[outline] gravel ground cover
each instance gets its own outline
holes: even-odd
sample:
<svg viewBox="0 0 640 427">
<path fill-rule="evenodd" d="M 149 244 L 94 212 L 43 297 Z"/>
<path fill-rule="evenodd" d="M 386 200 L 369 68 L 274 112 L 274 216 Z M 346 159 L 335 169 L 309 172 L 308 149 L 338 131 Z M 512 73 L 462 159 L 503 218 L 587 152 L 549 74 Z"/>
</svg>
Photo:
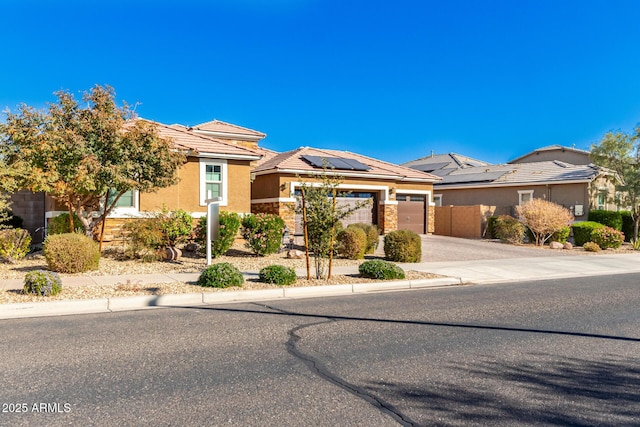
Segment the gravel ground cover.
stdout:
<svg viewBox="0 0 640 427">
<path fill-rule="evenodd" d="M 65 286 L 59 295 L 51 297 L 44 297 L 32 295 L 25 295 L 20 291 L 14 290 L 0 291 L 0 303 L 45 301 L 133 296 L 207 292 L 221 292 L 236 291 L 240 289 L 270 289 L 278 286 L 259 282 L 256 278 L 247 279 L 241 288 L 235 287 L 224 289 L 204 288 L 191 283 L 178 282 L 174 283 L 144 284 L 133 281 L 116 285 L 101 285 Z M 122 248 L 114 247 L 105 250 L 100 261 L 99 270 L 75 274 L 69 276 L 135 275 L 157 273 L 201 273 L 206 266 L 206 257 L 186 251 L 178 261 L 166 262 L 145 262 L 127 259 L 122 254 Z M 241 242 L 236 242 L 230 251 L 224 256 L 214 259 L 214 262 L 229 262 L 244 272 L 256 272 L 265 266 L 277 264 L 297 269 L 306 267 L 305 259 L 289 259 L 285 251 L 260 258 L 248 251 Z M 26 272 L 34 270 L 47 270 L 46 261 L 42 253 L 38 252 L 15 264 L 0 263 L 0 278 L 5 279 L 24 279 Z M 309 280 L 301 276 L 292 286 L 321 286 L 325 285 L 376 282 L 359 276 L 335 275 L 329 280 Z M 366 260 L 348 260 L 339 258 L 334 260 L 334 266 L 357 266 Z M 440 277 L 429 273 L 409 271 L 406 279 L 418 279 Z M 314 271 L 312 263 L 312 276 Z"/>
</svg>

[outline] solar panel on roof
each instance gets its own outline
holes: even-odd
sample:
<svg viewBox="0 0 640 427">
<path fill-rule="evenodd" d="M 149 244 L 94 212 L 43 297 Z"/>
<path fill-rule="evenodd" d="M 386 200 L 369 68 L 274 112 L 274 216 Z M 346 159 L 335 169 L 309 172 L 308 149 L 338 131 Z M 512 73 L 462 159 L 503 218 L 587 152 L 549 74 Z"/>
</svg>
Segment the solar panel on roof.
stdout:
<svg viewBox="0 0 640 427">
<path fill-rule="evenodd" d="M 371 169 L 370 167 L 354 159 L 331 157 L 323 157 L 319 156 L 303 155 L 302 159 L 306 161 L 315 167 L 322 168 L 326 165 L 326 167 L 334 169 L 343 170 L 363 171 L 367 171 Z"/>
</svg>

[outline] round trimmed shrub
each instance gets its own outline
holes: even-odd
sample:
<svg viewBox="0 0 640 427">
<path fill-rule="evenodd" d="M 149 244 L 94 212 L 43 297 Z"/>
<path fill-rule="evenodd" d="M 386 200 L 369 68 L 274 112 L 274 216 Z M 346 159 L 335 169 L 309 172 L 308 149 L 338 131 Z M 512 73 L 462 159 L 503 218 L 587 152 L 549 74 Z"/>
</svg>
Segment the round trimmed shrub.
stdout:
<svg viewBox="0 0 640 427">
<path fill-rule="evenodd" d="M 58 274 L 49 271 L 39 270 L 26 272 L 24 283 L 23 294 L 34 294 L 44 296 L 52 296 L 58 294 L 62 288 L 62 284 Z"/>
<path fill-rule="evenodd" d="M 364 258 L 364 256 L 367 244 L 367 237 L 363 229 L 349 226 L 337 234 L 338 248 L 338 253 L 345 258 L 355 260 Z"/>
<path fill-rule="evenodd" d="M 600 246 L 596 243 L 592 242 L 587 242 L 582 245 L 582 246 L 585 251 L 592 252 L 597 252 L 601 250 Z"/>
<path fill-rule="evenodd" d="M 409 230 L 396 230 L 387 234 L 384 239 L 384 250 L 386 259 L 396 262 L 420 262 L 421 258 L 421 244 L 422 244 L 420 236 L 414 232 Z"/>
<path fill-rule="evenodd" d="M 29 253 L 32 239 L 30 234 L 27 230 L 18 228 L 11 228 L 9 229 L 0 230 L 0 259 L 3 259 L 10 263 L 14 263 L 19 260 L 24 258 Z"/>
<path fill-rule="evenodd" d="M 232 247 L 241 225 L 241 220 L 239 215 L 234 212 L 221 211 L 219 214 L 219 238 L 211 242 L 211 252 L 213 259 L 223 255 Z M 195 231 L 196 236 L 195 240 L 200 246 L 201 252 L 206 252 L 207 217 L 201 217 Z"/>
<path fill-rule="evenodd" d="M 582 246 L 586 243 L 592 241 L 591 235 L 594 229 L 605 227 L 603 225 L 597 222 L 589 221 L 582 222 L 577 222 L 572 225 L 572 227 L 574 238 L 574 242 L 576 246 Z"/>
<path fill-rule="evenodd" d="M 208 287 L 225 288 L 233 286 L 241 286 L 244 282 L 244 278 L 241 272 L 233 265 L 229 263 L 219 263 L 208 266 L 201 274 L 198 280 L 197 285 L 204 287 Z"/>
<path fill-rule="evenodd" d="M 69 223 L 69 213 L 63 213 L 51 219 L 47 227 L 47 235 L 58 234 L 66 234 L 70 232 Z M 84 226 L 76 214 L 74 212 L 73 217 L 74 227 L 74 231 L 79 234 L 85 233 L 85 228 Z"/>
<path fill-rule="evenodd" d="M 97 270 L 99 266 L 100 254 L 98 243 L 91 238 L 85 235 L 76 233 L 48 235 L 44 243 L 43 249 L 49 270 L 64 273 L 78 273 L 93 270 Z"/>
<path fill-rule="evenodd" d="M 259 272 L 259 280 L 264 283 L 274 284 L 280 286 L 293 284 L 297 280 L 297 276 L 294 269 L 285 266 L 279 265 L 273 265 L 262 268 Z"/>
<path fill-rule="evenodd" d="M 359 269 L 360 274 L 364 277 L 373 279 L 382 280 L 405 279 L 405 272 L 398 266 L 390 262 L 381 260 L 370 260 L 360 264 Z"/>
<path fill-rule="evenodd" d="M 558 231 L 557 231 L 551 236 L 550 241 L 553 241 L 562 243 L 566 243 L 566 242 L 570 235 L 571 227 L 567 226 L 562 229 Z"/>
<path fill-rule="evenodd" d="M 378 246 L 379 238 L 380 233 L 377 226 L 372 224 L 360 223 L 356 223 L 354 224 L 350 224 L 346 229 L 353 228 L 358 228 L 362 229 L 365 233 L 366 237 L 366 243 L 365 254 L 373 254 Z"/>
<path fill-rule="evenodd" d="M 597 244 L 602 249 L 614 248 L 615 249 L 619 248 L 622 244 L 624 240 L 624 236 L 622 232 L 607 226 L 602 226 L 604 227 L 594 229 L 591 234 L 591 241 Z"/>
<path fill-rule="evenodd" d="M 242 218 L 242 235 L 246 242 L 246 246 L 252 250 L 257 255 L 262 256 L 272 254 L 278 252 L 282 244 L 283 233 L 285 228 L 285 223 L 279 216 L 271 214 L 252 214 Z"/>
<path fill-rule="evenodd" d="M 502 241 L 513 244 L 519 244 L 523 242 L 526 228 L 519 220 L 508 215 L 499 215 L 494 222 L 493 231 L 496 237 Z"/>
</svg>

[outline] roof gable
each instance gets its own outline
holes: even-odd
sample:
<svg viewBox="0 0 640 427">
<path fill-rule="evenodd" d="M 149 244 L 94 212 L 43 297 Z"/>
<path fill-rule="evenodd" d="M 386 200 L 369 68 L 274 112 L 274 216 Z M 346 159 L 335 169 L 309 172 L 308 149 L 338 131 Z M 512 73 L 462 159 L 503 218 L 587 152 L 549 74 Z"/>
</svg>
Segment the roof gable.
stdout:
<svg viewBox="0 0 640 427">
<path fill-rule="evenodd" d="M 258 131 L 232 124 L 214 119 L 214 120 L 191 127 L 191 130 L 231 139 L 235 138 L 240 139 L 259 140 L 265 138 L 266 134 Z"/>
</svg>

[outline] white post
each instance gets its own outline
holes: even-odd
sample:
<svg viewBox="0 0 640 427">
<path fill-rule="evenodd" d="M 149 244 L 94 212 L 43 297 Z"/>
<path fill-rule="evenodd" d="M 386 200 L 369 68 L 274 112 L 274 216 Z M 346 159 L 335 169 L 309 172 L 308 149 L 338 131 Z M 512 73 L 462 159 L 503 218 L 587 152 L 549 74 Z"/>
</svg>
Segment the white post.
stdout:
<svg viewBox="0 0 640 427">
<path fill-rule="evenodd" d="M 218 239 L 219 235 L 219 204 L 222 198 L 218 197 L 219 198 L 208 199 L 206 200 L 207 206 L 207 219 L 206 248 L 207 266 L 211 265 L 212 261 L 211 244 L 212 240 Z"/>
</svg>

